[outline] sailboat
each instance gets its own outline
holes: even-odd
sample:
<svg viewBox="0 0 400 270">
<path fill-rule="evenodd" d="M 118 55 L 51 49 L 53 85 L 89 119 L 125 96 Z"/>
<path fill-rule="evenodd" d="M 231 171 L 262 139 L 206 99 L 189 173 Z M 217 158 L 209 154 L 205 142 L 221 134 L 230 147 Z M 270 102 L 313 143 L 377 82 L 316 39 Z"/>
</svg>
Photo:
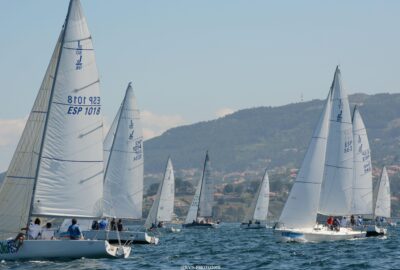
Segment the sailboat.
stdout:
<svg viewBox="0 0 400 270">
<path fill-rule="evenodd" d="M 212 222 L 212 211 L 214 199 L 214 183 L 211 177 L 210 163 L 209 156 L 207 150 L 204 165 L 201 177 L 196 188 L 196 191 L 194 196 L 186 218 L 185 222 L 182 226 L 185 228 L 213 228 L 218 227 L 216 223 Z"/>
<path fill-rule="evenodd" d="M 124 98 L 104 141 L 104 165 L 105 163 L 103 207 L 104 216 L 111 218 L 115 217 L 119 219 L 128 220 L 141 219 L 142 215 L 143 183 L 143 142 L 142 129 L 140 119 L 140 113 L 136 104 L 136 100 L 132 86 L 130 82 L 126 89 Z M 107 239 L 112 243 L 122 242 L 123 243 L 131 242 L 136 243 L 157 243 L 158 239 L 148 235 L 144 232 L 123 231 L 111 230 L 92 230 L 89 228 L 83 232 L 85 237 L 93 239 Z"/>
<path fill-rule="evenodd" d="M 241 225 L 241 228 L 248 229 L 253 229 L 266 228 L 266 223 L 268 211 L 269 201 L 269 180 L 267 170 L 266 170 L 263 177 L 262 181 L 259 186 L 255 197 L 250 208 L 250 210 L 246 216 L 244 221 Z"/>
<path fill-rule="evenodd" d="M 341 240 L 364 237 L 366 232 L 355 231 L 350 228 L 340 227 L 338 231 L 316 223 L 318 213 L 328 216 L 338 216 L 349 215 L 351 208 L 351 202 L 353 175 L 353 152 L 352 145 L 353 137 L 349 103 L 342 87 L 340 70 L 337 66 L 331 87 L 323 111 L 313 135 L 297 177 L 285 205 L 278 222 L 275 226 L 274 233 L 280 241 L 318 242 L 323 241 Z"/>
<path fill-rule="evenodd" d="M 377 224 L 369 226 L 367 229 L 367 236 L 378 236 L 387 234 L 387 230 L 384 226 L 385 224 L 384 219 L 389 219 L 391 216 L 391 204 L 390 189 L 390 185 L 389 178 L 387 172 L 386 167 L 383 167 L 380 179 L 376 185 L 375 191 L 375 195 L 374 216 Z"/>
<path fill-rule="evenodd" d="M 86 218 L 96 218 L 102 216 L 103 181 L 102 122 L 99 81 L 92 41 L 79 0 L 70 0 L 67 16 L 34 104 L 0 190 L 0 230 L 2 239 L 8 239 L 0 242 L 0 260 L 48 259 L 59 258 L 65 259 L 107 257 L 128 257 L 131 247 L 111 245 L 107 240 L 40 240 L 22 239 L 21 228 L 28 227 L 33 217 L 61 218 L 73 217 Z"/>
<path fill-rule="evenodd" d="M 175 185 L 175 181 L 172 162 L 169 156 L 165 170 L 163 179 L 159 186 L 156 196 L 148 215 L 145 223 L 145 227 L 147 230 L 158 229 L 166 228 L 166 222 L 170 222 L 172 219 L 174 211 Z M 178 228 L 170 227 L 168 229 L 173 232 L 180 230 Z"/>
</svg>

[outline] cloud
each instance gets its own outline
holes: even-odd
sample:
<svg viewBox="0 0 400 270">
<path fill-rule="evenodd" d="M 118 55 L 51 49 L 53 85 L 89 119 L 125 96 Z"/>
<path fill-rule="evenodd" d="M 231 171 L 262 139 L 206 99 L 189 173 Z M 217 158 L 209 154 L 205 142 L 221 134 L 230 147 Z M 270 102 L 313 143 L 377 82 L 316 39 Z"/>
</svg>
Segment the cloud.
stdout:
<svg viewBox="0 0 400 270">
<path fill-rule="evenodd" d="M 227 107 L 223 108 L 222 108 L 216 111 L 215 114 L 218 118 L 220 118 L 233 113 L 236 111 L 230 108 L 225 108 Z"/>
<path fill-rule="evenodd" d="M 145 110 L 141 112 L 141 117 L 143 129 L 143 133 L 144 139 L 149 139 L 160 135 L 167 130 L 174 127 L 185 124 L 186 122 L 182 116 L 178 115 L 161 115 Z"/>
<path fill-rule="evenodd" d="M 14 119 L 0 119 L 0 146 L 16 145 L 21 135 L 27 120 L 27 116 L 26 118 Z"/>
</svg>

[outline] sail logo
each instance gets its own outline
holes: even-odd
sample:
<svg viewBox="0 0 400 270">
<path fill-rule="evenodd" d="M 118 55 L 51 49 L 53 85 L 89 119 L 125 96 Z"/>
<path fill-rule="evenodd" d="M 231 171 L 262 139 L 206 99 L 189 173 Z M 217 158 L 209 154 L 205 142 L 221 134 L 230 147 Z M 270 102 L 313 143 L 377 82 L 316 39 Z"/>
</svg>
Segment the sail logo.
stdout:
<svg viewBox="0 0 400 270">
<path fill-rule="evenodd" d="M 80 42 L 80 40 L 78 40 L 77 43 L 77 47 L 75 52 L 78 57 L 79 57 L 76 61 L 75 66 L 76 70 L 81 70 L 82 68 L 82 46 Z"/>
</svg>

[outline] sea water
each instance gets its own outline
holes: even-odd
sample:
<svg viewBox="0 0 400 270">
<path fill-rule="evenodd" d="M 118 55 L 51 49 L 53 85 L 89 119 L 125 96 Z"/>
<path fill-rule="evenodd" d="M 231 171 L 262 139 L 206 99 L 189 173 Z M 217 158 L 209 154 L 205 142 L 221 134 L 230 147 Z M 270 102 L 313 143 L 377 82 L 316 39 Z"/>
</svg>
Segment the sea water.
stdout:
<svg viewBox="0 0 400 270">
<path fill-rule="evenodd" d="M 68 261 L 46 261 L 4 262 L 0 263 L 0 269 L 71 269 L 75 270 L 86 269 L 292 269 L 364 269 L 400 269 L 400 241 L 398 237 L 400 228 L 390 228 L 387 237 L 319 243 L 278 243 L 274 237 L 272 229 L 245 230 L 239 228 L 239 224 L 223 224 L 217 229 L 185 229 L 177 233 L 160 233 L 160 244 L 156 246 L 152 245 L 134 245 L 129 259 L 83 259 Z"/>
</svg>

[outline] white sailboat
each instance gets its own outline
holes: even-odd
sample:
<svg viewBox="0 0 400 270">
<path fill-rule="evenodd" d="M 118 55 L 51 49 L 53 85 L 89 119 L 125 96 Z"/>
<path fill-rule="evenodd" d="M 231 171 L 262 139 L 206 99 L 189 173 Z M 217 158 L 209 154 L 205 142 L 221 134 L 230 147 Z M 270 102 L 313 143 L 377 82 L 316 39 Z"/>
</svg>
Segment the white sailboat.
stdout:
<svg viewBox="0 0 400 270">
<path fill-rule="evenodd" d="M 378 236 L 387 234 L 387 229 L 384 227 L 385 223 L 380 220 L 384 218 L 387 219 L 391 218 L 391 204 L 390 189 L 390 185 L 389 178 L 387 172 L 386 167 L 383 167 L 380 179 L 376 185 L 375 191 L 375 195 L 374 216 L 377 224 L 367 227 L 367 236 Z"/>
<path fill-rule="evenodd" d="M 253 229 L 266 228 L 266 223 L 268 211 L 269 201 L 269 179 L 268 174 L 266 169 L 262 181 L 259 186 L 255 197 L 250 208 L 250 210 L 246 216 L 244 221 L 241 225 L 241 228 L 248 229 Z"/>
<path fill-rule="evenodd" d="M 314 242 L 340 240 L 363 237 L 366 232 L 354 231 L 349 228 L 341 228 L 337 231 L 316 223 L 317 214 L 332 215 L 346 215 L 350 213 L 353 169 L 352 130 L 349 103 L 341 85 L 340 71 L 337 66 L 333 82 L 322 114 L 315 130 L 298 175 L 274 231 L 275 235 L 282 241 L 307 241 Z"/>
<path fill-rule="evenodd" d="M 96 218 L 101 216 L 103 191 L 102 119 L 99 80 L 91 37 L 79 0 L 70 0 L 67 16 L 38 94 L 0 191 L 0 230 L 2 239 L 16 236 L 23 227 L 28 227 L 31 217 L 67 218 L 65 217 Z M 128 257 L 131 247 L 115 246 L 106 241 L 94 240 L 9 240 L 1 242 L 0 260 L 41 259 L 65 258 Z"/>
<path fill-rule="evenodd" d="M 142 128 L 140 118 L 140 112 L 137 107 L 135 95 L 131 83 L 129 83 L 125 92 L 124 98 L 104 141 L 104 162 L 105 166 L 104 181 L 104 196 L 103 205 L 104 215 L 110 218 L 115 217 L 118 219 L 128 220 L 141 219 L 142 215 L 143 183 L 143 143 Z M 112 243 L 117 242 L 149 243 L 158 244 L 158 239 L 148 235 L 144 232 L 135 232 L 124 230 L 119 232 L 110 228 L 106 230 L 87 230 L 83 232 L 85 237 L 93 239 L 107 239 Z"/>
<path fill-rule="evenodd" d="M 150 210 L 147 218 L 145 224 L 145 228 L 148 230 L 166 228 L 166 222 L 172 221 L 174 210 L 175 188 L 175 181 L 172 162 L 169 156 L 167 163 L 163 179 L 159 186 L 155 199 Z M 180 230 L 173 227 L 169 227 L 171 231 L 175 231 Z"/>
<path fill-rule="evenodd" d="M 214 183 L 211 177 L 210 163 L 208 151 L 206 153 L 202 175 L 199 182 L 185 221 L 183 225 L 184 228 L 213 228 L 218 225 L 212 221 L 212 211 L 214 199 Z"/>
</svg>

